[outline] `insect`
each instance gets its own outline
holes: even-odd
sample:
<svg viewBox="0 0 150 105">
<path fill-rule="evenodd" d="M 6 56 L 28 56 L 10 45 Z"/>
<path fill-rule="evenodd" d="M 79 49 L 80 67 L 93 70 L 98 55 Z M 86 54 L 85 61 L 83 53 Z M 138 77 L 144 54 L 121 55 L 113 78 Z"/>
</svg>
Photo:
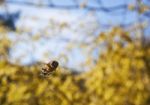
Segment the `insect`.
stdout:
<svg viewBox="0 0 150 105">
<path fill-rule="evenodd" d="M 44 64 L 44 65 L 41 70 L 41 75 L 44 76 L 48 76 L 54 72 L 55 70 L 56 72 L 56 70 L 59 65 L 59 63 L 58 62 L 54 60 L 55 61 L 48 62 L 50 63 Z"/>
</svg>

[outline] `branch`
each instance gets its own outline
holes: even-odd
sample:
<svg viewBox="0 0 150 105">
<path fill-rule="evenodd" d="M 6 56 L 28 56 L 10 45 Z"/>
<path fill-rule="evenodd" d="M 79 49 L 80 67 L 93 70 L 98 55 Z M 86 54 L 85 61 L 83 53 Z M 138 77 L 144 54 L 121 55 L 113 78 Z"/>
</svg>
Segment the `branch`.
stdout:
<svg viewBox="0 0 150 105">
<path fill-rule="evenodd" d="M 100 6 L 100 7 L 89 6 L 85 6 L 84 9 L 97 11 L 112 12 L 116 11 L 120 9 L 126 9 L 129 7 L 125 4 L 120 5 L 111 7 L 104 7 Z M 81 8 L 79 4 L 71 5 L 57 5 L 51 2 L 48 4 L 42 6 L 44 6 L 52 8 L 65 9 L 80 9 Z M 35 4 L 30 2 L 20 1 L 22 2 L 18 1 L 13 1 L 9 0 L 5 2 L 10 3 L 25 5 L 37 5 Z"/>
</svg>

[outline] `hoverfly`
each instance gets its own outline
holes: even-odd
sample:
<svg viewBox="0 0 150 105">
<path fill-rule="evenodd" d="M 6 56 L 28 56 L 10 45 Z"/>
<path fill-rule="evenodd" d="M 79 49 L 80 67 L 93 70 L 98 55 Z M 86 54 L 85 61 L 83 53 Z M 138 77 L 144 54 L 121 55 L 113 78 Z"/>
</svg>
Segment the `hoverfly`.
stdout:
<svg viewBox="0 0 150 105">
<path fill-rule="evenodd" d="M 44 64 L 44 65 L 41 70 L 41 75 L 44 76 L 48 76 L 54 72 L 54 70 L 55 72 L 59 64 L 58 62 L 54 60 L 55 61 L 48 62 L 50 63 Z"/>
</svg>

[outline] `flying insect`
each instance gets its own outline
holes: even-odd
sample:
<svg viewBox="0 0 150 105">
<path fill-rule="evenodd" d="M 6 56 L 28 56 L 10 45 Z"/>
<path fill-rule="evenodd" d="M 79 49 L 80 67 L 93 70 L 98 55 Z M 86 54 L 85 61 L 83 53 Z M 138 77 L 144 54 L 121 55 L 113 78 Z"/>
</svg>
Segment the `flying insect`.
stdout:
<svg viewBox="0 0 150 105">
<path fill-rule="evenodd" d="M 51 61 L 45 64 L 44 65 L 41 70 L 41 75 L 44 76 L 48 76 L 54 72 L 55 72 L 57 68 L 59 65 L 60 64 L 56 61 L 55 60 Z"/>
</svg>

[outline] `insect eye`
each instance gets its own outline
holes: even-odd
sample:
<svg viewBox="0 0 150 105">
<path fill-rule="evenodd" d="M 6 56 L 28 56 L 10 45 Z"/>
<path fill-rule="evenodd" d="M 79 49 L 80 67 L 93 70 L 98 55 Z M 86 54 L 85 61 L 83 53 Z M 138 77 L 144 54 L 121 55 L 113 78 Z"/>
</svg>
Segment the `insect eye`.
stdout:
<svg viewBox="0 0 150 105">
<path fill-rule="evenodd" d="M 55 68 L 57 68 L 59 64 L 57 61 L 52 61 L 51 66 Z"/>
</svg>

